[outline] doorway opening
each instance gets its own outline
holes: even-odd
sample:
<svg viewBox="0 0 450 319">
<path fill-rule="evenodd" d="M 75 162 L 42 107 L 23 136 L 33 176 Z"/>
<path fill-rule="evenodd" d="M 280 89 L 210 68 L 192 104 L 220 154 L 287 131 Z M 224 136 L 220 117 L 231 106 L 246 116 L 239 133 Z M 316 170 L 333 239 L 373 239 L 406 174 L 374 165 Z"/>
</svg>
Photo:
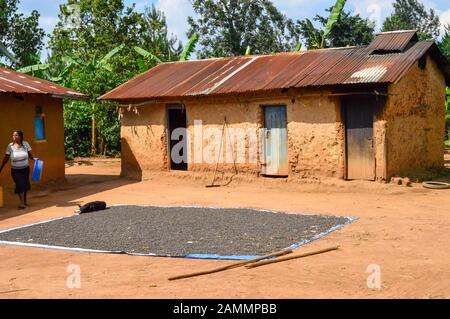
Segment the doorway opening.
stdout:
<svg viewBox="0 0 450 319">
<path fill-rule="evenodd" d="M 188 170 L 187 141 L 187 122 L 186 109 L 181 105 L 172 105 L 168 106 L 167 113 L 168 147 L 168 154 L 170 161 L 170 170 L 186 171 Z"/>
</svg>

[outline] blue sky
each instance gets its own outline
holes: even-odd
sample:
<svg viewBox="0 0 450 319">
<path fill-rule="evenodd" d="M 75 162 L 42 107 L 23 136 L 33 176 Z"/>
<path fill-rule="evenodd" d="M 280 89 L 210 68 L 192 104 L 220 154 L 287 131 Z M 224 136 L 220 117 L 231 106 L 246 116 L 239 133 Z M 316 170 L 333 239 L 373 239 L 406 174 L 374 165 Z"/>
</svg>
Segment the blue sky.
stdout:
<svg viewBox="0 0 450 319">
<path fill-rule="evenodd" d="M 186 17 L 193 14 L 189 0 L 125 0 L 126 5 L 130 5 L 136 3 L 137 10 L 141 11 L 147 6 L 154 4 L 166 13 L 167 20 L 170 31 L 183 41 L 187 41 L 185 34 L 188 28 Z M 295 19 L 311 18 L 317 13 L 323 14 L 325 9 L 333 5 L 334 0 L 273 0 L 277 7 L 290 18 Z M 58 20 L 59 5 L 66 2 L 65 0 L 20 0 L 19 11 L 27 14 L 34 9 L 38 10 L 41 14 L 40 25 L 44 28 L 47 33 L 51 33 L 54 26 Z M 376 22 L 379 29 L 383 19 L 392 12 L 392 4 L 393 0 L 348 0 L 346 6 L 347 10 L 351 10 Z M 422 0 L 426 7 L 435 9 L 441 17 L 441 22 L 446 23 L 450 23 L 450 0 Z"/>
</svg>

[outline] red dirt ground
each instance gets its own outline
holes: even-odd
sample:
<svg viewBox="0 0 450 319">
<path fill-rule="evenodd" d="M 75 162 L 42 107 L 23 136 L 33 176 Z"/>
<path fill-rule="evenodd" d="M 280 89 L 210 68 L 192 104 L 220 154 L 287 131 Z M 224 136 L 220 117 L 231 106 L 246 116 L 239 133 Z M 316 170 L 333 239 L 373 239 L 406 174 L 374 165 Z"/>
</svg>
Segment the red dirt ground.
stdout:
<svg viewBox="0 0 450 319">
<path fill-rule="evenodd" d="M 215 261 L 78 253 L 32 248 L 0 246 L 0 298 L 385 298 L 450 298 L 450 190 L 426 190 L 419 183 L 410 187 L 364 182 L 335 182 L 317 185 L 291 184 L 264 179 L 253 182 L 235 182 L 224 188 L 205 188 L 205 181 L 188 178 L 182 174 L 158 174 L 151 180 L 142 183 L 118 177 L 120 166 L 118 160 L 86 160 L 81 164 L 67 167 L 68 183 L 32 192 L 31 199 L 32 206 L 24 211 L 16 211 L 15 199 L 7 198 L 9 204 L 0 210 L 0 229 L 71 215 L 76 208 L 76 204 L 93 200 L 104 200 L 111 204 L 189 205 L 262 208 L 283 211 L 354 216 L 361 217 L 358 221 L 309 245 L 299 248 L 296 252 L 304 252 L 340 244 L 341 250 L 250 270 L 242 268 L 215 274 L 172 282 L 166 279 L 176 275 L 227 265 L 229 261 Z M 367 267 L 373 263 L 381 267 L 381 290 L 367 288 Z M 66 284 L 69 274 L 66 267 L 71 264 L 79 265 L 81 270 L 81 289 L 69 289 Z"/>
</svg>

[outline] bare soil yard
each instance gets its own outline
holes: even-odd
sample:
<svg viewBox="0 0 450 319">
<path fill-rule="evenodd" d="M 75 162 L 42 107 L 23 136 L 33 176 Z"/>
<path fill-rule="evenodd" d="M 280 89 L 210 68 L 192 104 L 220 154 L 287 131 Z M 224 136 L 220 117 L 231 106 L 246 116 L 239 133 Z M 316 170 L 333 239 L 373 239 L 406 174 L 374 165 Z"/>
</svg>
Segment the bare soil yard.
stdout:
<svg viewBox="0 0 450 319">
<path fill-rule="evenodd" d="M 7 198 L 8 205 L 0 210 L 0 230 L 73 214 L 77 204 L 95 200 L 104 200 L 111 204 L 125 204 L 187 206 L 192 205 L 231 208 L 242 207 L 314 214 L 345 216 L 359 216 L 359 220 L 311 244 L 299 248 L 296 252 L 325 248 L 339 244 L 340 250 L 324 254 L 249 270 L 242 268 L 206 276 L 171 282 L 166 278 L 195 271 L 226 265 L 230 261 L 200 260 L 80 253 L 0 245 L 0 298 L 358 298 L 450 298 L 450 190 L 429 190 L 416 183 L 409 187 L 381 183 L 332 181 L 319 184 L 292 184 L 279 180 L 261 179 L 249 182 L 237 180 L 225 188 L 205 188 L 206 181 L 179 173 L 156 174 L 151 180 L 140 182 L 119 178 L 120 164 L 118 160 L 85 160 L 67 165 L 67 183 L 33 191 L 30 199 L 31 207 L 24 211 L 17 211 L 14 198 Z M 380 265 L 382 289 L 369 289 L 367 285 L 368 265 Z M 66 286 L 69 278 L 68 265 L 80 265 L 81 275 L 81 289 L 70 289 Z M 445 160 L 450 165 L 450 155 Z"/>
</svg>

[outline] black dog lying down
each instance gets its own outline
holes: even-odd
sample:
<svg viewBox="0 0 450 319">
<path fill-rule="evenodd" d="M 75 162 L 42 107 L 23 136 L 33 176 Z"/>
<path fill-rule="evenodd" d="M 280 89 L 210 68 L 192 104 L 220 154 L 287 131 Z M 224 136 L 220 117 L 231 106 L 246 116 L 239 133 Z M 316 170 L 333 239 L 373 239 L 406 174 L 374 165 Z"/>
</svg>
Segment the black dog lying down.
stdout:
<svg viewBox="0 0 450 319">
<path fill-rule="evenodd" d="M 82 214 L 89 213 L 93 212 L 100 211 L 107 209 L 107 205 L 105 202 L 101 201 L 94 201 L 96 202 L 91 202 L 81 206 L 80 204 L 79 206 L 80 210 L 75 212 L 75 213 Z"/>
</svg>

